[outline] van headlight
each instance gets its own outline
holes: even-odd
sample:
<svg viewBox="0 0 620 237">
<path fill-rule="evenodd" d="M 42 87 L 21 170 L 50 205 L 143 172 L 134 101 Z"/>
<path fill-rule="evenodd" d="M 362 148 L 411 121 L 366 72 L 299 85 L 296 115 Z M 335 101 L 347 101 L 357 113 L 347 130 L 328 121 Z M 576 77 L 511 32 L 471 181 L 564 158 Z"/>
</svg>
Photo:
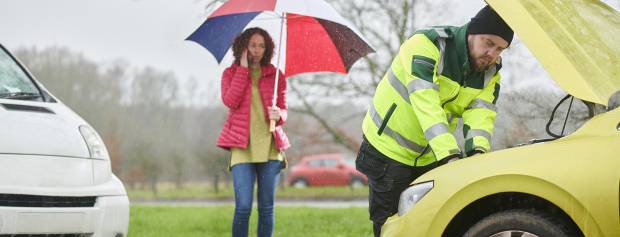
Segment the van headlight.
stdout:
<svg viewBox="0 0 620 237">
<path fill-rule="evenodd" d="M 79 129 L 86 143 L 90 153 L 90 158 L 108 159 L 109 157 L 106 149 L 104 144 L 102 140 L 95 130 L 89 126 L 81 125 Z"/>
<path fill-rule="evenodd" d="M 423 197 L 434 187 L 434 181 L 430 181 L 414 185 L 406 189 L 402 192 L 400 197 L 398 209 L 398 213 L 399 217 L 403 216 L 407 212 Z"/>
</svg>

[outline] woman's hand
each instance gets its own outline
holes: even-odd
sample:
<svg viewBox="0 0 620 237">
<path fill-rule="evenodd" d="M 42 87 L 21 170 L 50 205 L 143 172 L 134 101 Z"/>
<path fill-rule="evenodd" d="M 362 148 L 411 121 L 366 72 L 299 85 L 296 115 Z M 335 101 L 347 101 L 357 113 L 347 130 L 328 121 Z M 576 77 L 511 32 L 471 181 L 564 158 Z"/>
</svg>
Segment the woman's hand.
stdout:
<svg viewBox="0 0 620 237">
<path fill-rule="evenodd" d="M 240 66 L 244 67 L 249 68 L 248 63 L 247 49 L 244 49 L 244 50 L 241 57 L 240 62 L 241 65 Z"/>
<path fill-rule="evenodd" d="M 278 107 L 274 106 L 275 107 L 269 107 L 269 117 L 271 120 L 275 120 L 276 122 L 280 120 L 280 109 Z"/>
</svg>

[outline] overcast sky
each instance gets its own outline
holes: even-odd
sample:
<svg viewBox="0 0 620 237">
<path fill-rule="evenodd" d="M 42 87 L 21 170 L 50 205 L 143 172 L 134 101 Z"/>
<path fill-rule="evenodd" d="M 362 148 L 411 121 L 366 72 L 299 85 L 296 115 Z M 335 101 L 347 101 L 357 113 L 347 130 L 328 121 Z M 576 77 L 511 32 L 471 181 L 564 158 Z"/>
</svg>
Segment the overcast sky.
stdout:
<svg viewBox="0 0 620 237">
<path fill-rule="evenodd" d="M 219 74 L 212 71 L 218 70 L 214 57 L 205 49 L 193 42 L 183 40 L 188 36 L 206 19 L 205 10 L 206 1 L 188 0 L 153 0 L 143 1 L 121 0 L 0 0 L 0 43 L 12 51 L 20 47 L 36 46 L 40 48 L 55 45 L 68 47 L 75 52 L 83 53 L 85 57 L 98 62 L 108 62 L 118 59 L 125 59 L 134 67 L 152 66 L 161 71 L 172 71 L 181 79 L 193 76 L 202 79 L 219 79 Z"/>
</svg>

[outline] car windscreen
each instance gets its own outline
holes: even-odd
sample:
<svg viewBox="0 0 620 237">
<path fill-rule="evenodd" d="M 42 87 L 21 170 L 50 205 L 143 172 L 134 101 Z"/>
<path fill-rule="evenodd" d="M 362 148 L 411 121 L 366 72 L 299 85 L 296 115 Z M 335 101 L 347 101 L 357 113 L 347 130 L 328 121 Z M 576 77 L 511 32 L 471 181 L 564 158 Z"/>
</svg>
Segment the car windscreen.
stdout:
<svg viewBox="0 0 620 237">
<path fill-rule="evenodd" d="M 4 49 L 0 47 L 0 98 L 23 99 L 29 99 L 33 97 L 39 97 L 40 95 L 39 91 L 22 68 L 18 64 Z"/>
</svg>

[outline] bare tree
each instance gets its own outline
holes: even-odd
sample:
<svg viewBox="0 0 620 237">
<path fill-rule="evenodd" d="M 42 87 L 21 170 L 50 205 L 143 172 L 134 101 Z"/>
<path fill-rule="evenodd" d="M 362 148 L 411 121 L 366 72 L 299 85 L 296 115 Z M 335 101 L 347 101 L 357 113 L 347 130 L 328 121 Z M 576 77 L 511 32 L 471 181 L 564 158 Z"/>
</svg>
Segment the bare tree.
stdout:
<svg viewBox="0 0 620 237">
<path fill-rule="evenodd" d="M 324 127 L 313 118 L 302 113 L 291 113 L 289 121 L 285 124 L 287 133 L 292 145 L 295 149 L 287 150 L 287 160 L 291 166 L 298 163 L 303 156 L 325 153 L 334 153 L 341 152 L 339 145 L 332 142 L 328 133 L 326 133 Z"/>
<path fill-rule="evenodd" d="M 104 144 L 105 144 L 110 157 L 111 166 L 113 173 L 120 174 L 121 172 L 121 163 L 125 156 L 124 151 L 123 153 L 121 145 L 122 139 L 119 137 L 120 133 L 119 128 L 117 122 L 114 120 L 109 120 L 105 133 L 103 137 Z"/>
<path fill-rule="evenodd" d="M 175 147 L 170 150 L 170 156 L 172 163 L 174 171 L 173 170 L 174 175 L 175 187 L 177 189 L 181 189 L 183 185 L 182 186 L 183 180 L 183 176 L 186 169 L 185 164 L 186 166 L 186 158 L 185 153 L 183 149 L 179 147 Z"/>
<path fill-rule="evenodd" d="M 162 169 L 160 157 L 155 156 L 154 147 L 154 143 L 147 141 L 141 140 L 136 142 L 135 142 L 131 150 L 133 153 L 131 157 L 131 162 L 133 167 L 138 167 L 144 172 L 144 176 L 151 182 L 151 186 L 153 190 L 154 196 L 156 196 L 157 190 L 157 176 Z M 143 179 L 143 181 L 140 188 L 145 188 L 146 186 Z"/>
<path fill-rule="evenodd" d="M 209 151 L 199 150 L 195 151 L 195 155 L 203 166 L 206 172 L 210 173 L 213 179 L 213 187 L 216 194 L 218 193 L 220 180 L 228 170 L 229 158 L 229 153 L 223 150 L 218 148 L 217 150 L 213 150 Z"/>
<path fill-rule="evenodd" d="M 86 58 L 82 54 L 74 52 L 64 47 L 53 46 L 43 49 L 33 48 L 21 48 L 15 51 L 16 56 L 26 65 L 31 72 L 48 90 L 91 124 L 98 132 L 104 132 L 109 120 L 119 120 L 122 114 L 122 110 L 119 106 L 123 93 L 121 82 L 127 77 L 126 64 L 120 60 L 108 66 L 102 66 Z"/>
</svg>

